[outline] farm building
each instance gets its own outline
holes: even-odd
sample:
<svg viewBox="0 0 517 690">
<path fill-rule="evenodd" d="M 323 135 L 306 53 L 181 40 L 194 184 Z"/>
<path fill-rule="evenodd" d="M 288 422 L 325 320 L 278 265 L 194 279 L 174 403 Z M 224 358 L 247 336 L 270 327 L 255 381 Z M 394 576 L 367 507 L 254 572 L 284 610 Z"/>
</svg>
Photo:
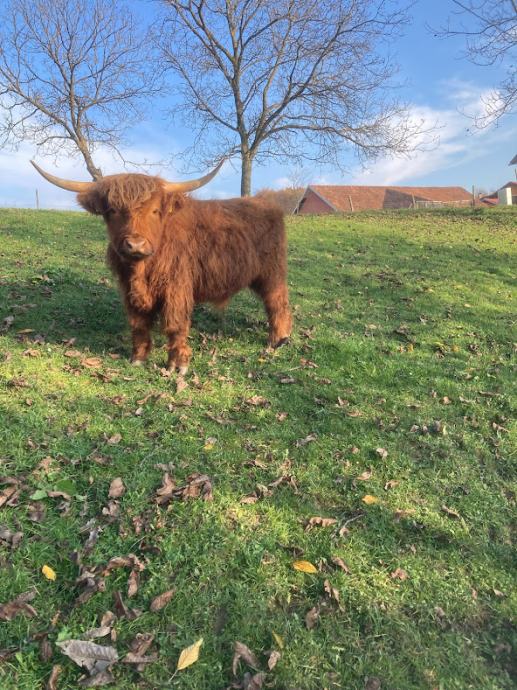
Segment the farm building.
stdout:
<svg viewBox="0 0 517 690">
<path fill-rule="evenodd" d="M 305 191 L 294 213 L 303 214 L 326 214 L 365 210 L 396 209 L 401 208 L 443 206 L 467 206 L 472 204 L 473 196 L 462 187 L 421 187 L 373 186 L 309 185 Z"/>
<path fill-rule="evenodd" d="M 502 205 L 517 205 L 517 182 L 510 181 L 495 192 L 480 199 L 481 202 L 489 206 Z"/>
</svg>

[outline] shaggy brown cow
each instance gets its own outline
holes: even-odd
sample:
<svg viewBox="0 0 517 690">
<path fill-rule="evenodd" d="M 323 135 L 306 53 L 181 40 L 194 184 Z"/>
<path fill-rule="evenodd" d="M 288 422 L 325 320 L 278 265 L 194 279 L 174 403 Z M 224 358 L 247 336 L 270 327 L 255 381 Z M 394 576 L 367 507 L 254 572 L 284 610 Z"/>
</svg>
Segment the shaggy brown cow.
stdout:
<svg viewBox="0 0 517 690">
<path fill-rule="evenodd" d="M 196 303 L 211 302 L 222 307 L 241 289 L 249 287 L 262 298 L 269 319 L 269 342 L 274 348 L 285 342 L 291 334 L 291 317 L 286 279 L 286 239 L 282 211 L 258 198 L 234 199 L 223 201 L 201 201 L 190 198 L 185 193 L 208 183 L 215 175 L 223 163 L 203 178 L 186 183 L 169 183 L 160 178 L 139 174 L 124 174 L 107 176 L 95 182 L 76 182 L 58 178 L 45 172 L 31 161 L 40 174 L 53 184 L 78 193 L 77 200 L 88 212 L 104 216 L 109 236 L 107 260 L 119 281 L 131 327 L 133 344 L 131 361 L 137 366 L 144 362 L 152 348 L 151 329 L 156 318 L 161 315 L 164 333 L 168 336 L 168 367 L 186 373 L 192 352 L 187 343 L 193 307 Z"/>
</svg>

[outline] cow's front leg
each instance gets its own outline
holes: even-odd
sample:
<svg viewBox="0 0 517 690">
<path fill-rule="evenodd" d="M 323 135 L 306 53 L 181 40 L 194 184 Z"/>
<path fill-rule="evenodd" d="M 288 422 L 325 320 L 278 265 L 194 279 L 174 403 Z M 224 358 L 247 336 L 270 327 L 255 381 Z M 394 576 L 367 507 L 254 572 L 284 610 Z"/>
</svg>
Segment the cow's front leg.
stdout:
<svg viewBox="0 0 517 690">
<path fill-rule="evenodd" d="M 153 323 L 153 314 L 133 311 L 129 311 L 129 321 L 132 337 L 132 348 L 131 363 L 136 366 L 140 366 L 147 358 L 152 348 L 151 330 Z"/>
<path fill-rule="evenodd" d="M 168 354 L 167 369 L 170 371 L 177 369 L 182 376 L 187 373 L 192 351 L 187 342 L 190 326 L 190 318 L 182 324 L 171 328 L 166 327 L 165 331 L 168 338 Z"/>
</svg>

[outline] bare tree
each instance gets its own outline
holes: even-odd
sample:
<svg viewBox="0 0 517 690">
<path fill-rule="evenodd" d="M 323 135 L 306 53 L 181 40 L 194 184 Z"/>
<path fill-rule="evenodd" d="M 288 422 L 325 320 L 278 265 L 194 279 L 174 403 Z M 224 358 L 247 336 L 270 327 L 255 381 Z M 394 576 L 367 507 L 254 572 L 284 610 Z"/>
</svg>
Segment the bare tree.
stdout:
<svg viewBox="0 0 517 690">
<path fill-rule="evenodd" d="M 164 15 L 160 42 L 167 64 L 181 78 L 183 101 L 177 108 L 196 134 L 193 150 L 206 162 L 224 155 L 241 155 L 241 195 L 250 195 L 253 163 L 270 157 L 292 161 L 309 160 L 339 163 L 343 145 L 351 144 L 361 159 L 371 159 L 385 153 L 406 154 L 414 143 L 411 139 L 420 127 L 408 117 L 407 109 L 390 95 L 389 87 L 395 71 L 385 45 L 396 35 L 407 20 L 406 14 L 395 0 L 196 0 L 162 0 Z"/>
<path fill-rule="evenodd" d="M 43 152 L 54 153 L 63 149 L 82 156 L 90 175 L 95 179 L 101 176 L 101 171 L 94 161 L 94 152 L 102 144 L 118 151 L 126 129 L 140 118 L 143 99 L 155 93 L 155 83 L 146 54 L 149 43 L 144 33 L 137 29 L 135 20 L 127 7 L 109 0 L 6 0 L 3 21 L 0 31 L 0 99 L 5 116 L 0 125 L 0 138 L 5 142 L 33 141 Z"/>
<path fill-rule="evenodd" d="M 472 63 L 482 66 L 499 66 L 504 74 L 500 83 L 484 101 L 485 111 L 482 116 L 476 118 L 476 125 L 483 127 L 498 121 L 503 115 L 514 112 L 517 105 L 517 0 L 451 0 L 456 8 L 449 18 L 448 25 L 436 33 L 441 37 L 464 36 L 466 41 L 464 54 Z"/>
</svg>

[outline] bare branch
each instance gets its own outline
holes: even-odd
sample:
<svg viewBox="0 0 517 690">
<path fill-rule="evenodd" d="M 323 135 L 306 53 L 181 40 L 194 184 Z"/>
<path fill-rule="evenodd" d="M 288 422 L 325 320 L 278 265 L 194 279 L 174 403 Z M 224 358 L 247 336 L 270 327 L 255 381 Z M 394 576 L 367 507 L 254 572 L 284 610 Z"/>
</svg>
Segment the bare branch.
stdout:
<svg viewBox="0 0 517 690">
<path fill-rule="evenodd" d="M 517 103 L 517 0 L 451 0 L 456 7 L 456 11 L 452 13 L 447 26 L 435 31 L 436 35 L 443 38 L 459 36 L 465 36 L 465 47 L 463 56 L 473 63 L 480 66 L 499 66 L 505 75 L 489 96 L 484 99 L 485 113 L 473 116 L 477 127 L 482 128 L 498 122 L 505 115 L 516 111 Z"/>
<path fill-rule="evenodd" d="M 52 153 L 64 147 L 82 156 L 89 172 L 94 179 L 102 175 L 94 161 L 95 151 L 102 144 L 118 152 L 124 132 L 142 116 L 144 100 L 158 93 L 159 85 L 151 67 L 148 32 L 138 30 L 129 8 L 109 0 L 6 0 L 3 24 L 0 28 L 0 94 L 5 115 L 0 125 L 0 140 L 13 143 L 23 140 L 33 141 L 44 152 Z"/>
<path fill-rule="evenodd" d="M 395 71 L 382 45 L 395 36 L 408 19 L 398 0 L 340 0 L 191 0 L 162 0 L 163 14 L 160 48 L 169 69 L 181 78 L 183 101 L 176 110 L 197 130 L 193 147 L 206 160 L 238 150 L 241 158 L 242 170 L 241 194 L 250 194 L 252 161 L 273 157 L 285 160 L 337 160 L 346 146 L 354 148 L 360 157 L 369 158 L 388 153 L 408 153 L 411 138 L 420 128 L 409 120 L 408 113 L 389 93 Z"/>
</svg>

